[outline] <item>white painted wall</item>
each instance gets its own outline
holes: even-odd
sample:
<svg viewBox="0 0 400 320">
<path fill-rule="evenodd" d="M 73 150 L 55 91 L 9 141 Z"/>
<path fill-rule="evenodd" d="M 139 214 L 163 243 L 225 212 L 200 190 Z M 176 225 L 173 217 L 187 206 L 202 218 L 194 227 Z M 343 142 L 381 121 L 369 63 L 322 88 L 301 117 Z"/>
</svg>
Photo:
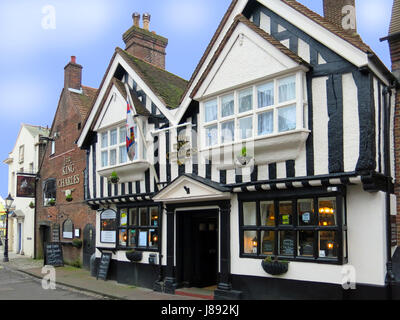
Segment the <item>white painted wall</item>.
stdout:
<svg viewBox="0 0 400 320">
<path fill-rule="evenodd" d="M 14 205 L 15 209 L 23 212 L 25 216 L 24 220 L 14 218 L 14 225 L 10 232 L 13 232 L 13 243 L 10 243 L 10 248 L 17 253 L 19 235 L 18 237 L 17 228 L 18 222 L 22 222 L 22 252 L 29 257 L 33 257 L 34 253 L 34 209 L 29 208 L 30 201 L 34 202 L 35 198 L 26 198 L 16 197 L 17 177 L 17 173 L 22 171 L 32 173 L 31 163 L 33 163 L 33 172 L 36 173 L 38 169 L 38 147 L 34 145 L 39 142 L 39 135 L 33 136 L 31 132 L 27 129 L 25 125 L 22 125 L 13 149 L 9 154 L 9 159 L 13 160 L 8 162 L 9 168 L 8 190 L 14 199 L 13 207 Z M 24 145 L 24 161 L 20 163 L 19 160 L 19 150 L 21 145 Z"/>
</svg>

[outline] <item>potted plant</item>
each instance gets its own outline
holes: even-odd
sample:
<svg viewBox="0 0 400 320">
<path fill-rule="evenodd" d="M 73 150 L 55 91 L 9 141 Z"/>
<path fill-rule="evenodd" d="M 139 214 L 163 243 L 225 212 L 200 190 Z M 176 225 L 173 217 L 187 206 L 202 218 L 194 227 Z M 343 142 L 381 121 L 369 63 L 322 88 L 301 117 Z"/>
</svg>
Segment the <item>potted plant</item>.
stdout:
<svg viewBox="0 0 400 320">
<path fill-rule="evenodd" d="M 66 197 L 66 201 L 69 202 L 71 202 L 73 199 L 71 194 L 68 194 Z"/>
<path fill-rule="evenodd" d="M 34 202 L 30 202 L 29 206 L 31 209 L 35 208 L 35 206 Z"/>
<path fill-rule="evenodd" d="M 138 262 L 142 260 L 143 256 L 142 252 L 134 250 L 130 250 L 125 252 L 126 258 L 132 262 Z"/>
<path fill-rule="evenodd" d="M 77 248 L 80 249 L 82 246 L 82 240 L 80 239 L 73 239 L 72 241 L 72 245 Z"/>
<path fill-rule="evenodd" d="M 113 184 L 115 184 L 119 182 L 119 178 L 116 172 L 114 170 L 111 174 L 110 179 Z"/>
<path fill-rule="evenodd" d="M 288 266 L 289 262 L 287 261 L 279 261 L 277 257 L 273 258 L 270 255 L 263 260 L 262 261 L 261 265 L 265 272 L 272 275 L 281 275 L 287 272 L 288 270 Z"/>
<path fill-rule="evenodd" d="M 56 202 L 55 199 L 50 199 L 49 201 L 48 199 L 48 204 L 51 206 L 55 206 Z"/>
<path fill-rule="evenodd" d="M 243 147 L 241 151 L 241 155 L 237 157 L 237 160 L 240 165 L 245 166 L 250 163 L 250 162 L 252 158 L 247 155 L 247 148 L 245 147 Z"/>
</svg>

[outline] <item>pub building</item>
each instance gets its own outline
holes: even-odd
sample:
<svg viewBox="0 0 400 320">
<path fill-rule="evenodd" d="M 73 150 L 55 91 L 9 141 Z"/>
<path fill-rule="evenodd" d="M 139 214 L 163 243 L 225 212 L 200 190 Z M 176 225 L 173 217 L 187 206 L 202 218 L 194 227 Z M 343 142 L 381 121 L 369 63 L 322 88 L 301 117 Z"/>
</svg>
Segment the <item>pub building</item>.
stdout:
<svg viewBox="0 0 400 320">
<path fill-rule="evenodd" d="M 108 278 L 172 294 L 190 294 L 190 288 L 206 288 L 202 294 L 217 299 L 303 299 L 384 298 L 394 279 L 392 255 L 397 246 L 390 238 L 390 217 L 395 215 L 393 133 L 395 77 L 356 33 L 355 1 L 324 0 L 324 18 L 294 0 L 233 0 L 189 81 L 185 81 L 165 70 L 165 50 L 168 40 L 149 30 L 150 14 L 143 14 L 143 27 L 139 27 L 141 14 L 133 14 L 134 24 L 123 36 L 126 49 L 116 48 L 78 141 L 78 146 L 87 152 L 87 169 L 86 202 L 96 213 L 96 264 L 106 252 L 112 255 Z M 131 161 L 127 156 L 126 145 L 127 102 L 133 106 L 135 117 L 135 158 Z"/>
<path fill-rule="evenodd" d="M 95 250 L 95 213 L 84 202 L 86 159 L 86 152 L 76 146 L 76 141 L 80 134 L 82 126 L 88 115 L 97 90 L 81 85 L 82 75 L 82 66 L 76 63 L 76 57 L 73 56 L 65 68 L 64 77 L 64 85 L 54 117 L 45 151 L 40 165 L 36 191 L 36 240 L 37 258 L 43 258 L 45 244 L 50 242 L 61 243 L 64 263 L 84 267 L 90 269 L 90 259 Z"/>
</svg>

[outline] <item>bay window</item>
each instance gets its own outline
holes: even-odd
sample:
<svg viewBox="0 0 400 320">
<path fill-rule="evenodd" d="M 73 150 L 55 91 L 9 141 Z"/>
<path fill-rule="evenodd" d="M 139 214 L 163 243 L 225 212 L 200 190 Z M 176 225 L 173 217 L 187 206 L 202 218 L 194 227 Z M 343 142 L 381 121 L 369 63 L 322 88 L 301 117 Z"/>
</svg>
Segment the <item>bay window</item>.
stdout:
<svg viewBox="0 0 400 320">
<path fill-rule="evenodd" d="M 206 101 L 201 104 L 201 109 L 203 124 L 203 147 L 210 147 L 244 141 L 244 140 L 265 137 L 298 129 L 302 129 L 304 125 L 303 117 L 304 113 L 303 88 L 303 73 L 296 74 L 263 82 L 255 85 L 228 93 Z"/>
<path fill-rule="evenodd" d="M 268 256 L 275 256 L 287 260 L 294 260 L 312 262 L 321 262 L 337 264 L 345 263 L 347 256 L 346 239 L 347 233 L 344 197 L 340 191 L 328 194 L 320 192 L 314 194 L 310 191 L 302 195 L 286 195 L 278 193 L 271 195 L 243 195 L 239 201 L 240 251 L 240 256 L 250 258 L 264 258 Z"/>
<path fill-rule="evenodd" d="M 124 127 L 114 128 L 110 130 L 100 133 L 101 159 L 101 168 L 115 166 L 119 164 L 123 164 L 127 162 L 126 137 L 126 130 L 125 125 Z M 137 142 L 134 146 L 135 150 L 135 161 L 137 158 Z M 137 140 L 136 131 L 135 133 L 136 138 Z"/>
</svg>

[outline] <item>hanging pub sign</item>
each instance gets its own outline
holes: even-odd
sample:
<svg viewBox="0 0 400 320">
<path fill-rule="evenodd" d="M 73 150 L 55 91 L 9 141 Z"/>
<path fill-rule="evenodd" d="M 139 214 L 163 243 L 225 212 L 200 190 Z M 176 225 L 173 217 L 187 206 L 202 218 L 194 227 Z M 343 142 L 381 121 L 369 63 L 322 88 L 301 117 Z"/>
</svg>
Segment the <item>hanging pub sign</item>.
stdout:
<svg viewBox="0 0 400 320">
<path fill-rule="evenodd" d="M 18 174 L 17 177 L 17 197 L 21 197 L 34 198 L 35 196 L 35 176 L 29 175 Z"/>
</svg>

